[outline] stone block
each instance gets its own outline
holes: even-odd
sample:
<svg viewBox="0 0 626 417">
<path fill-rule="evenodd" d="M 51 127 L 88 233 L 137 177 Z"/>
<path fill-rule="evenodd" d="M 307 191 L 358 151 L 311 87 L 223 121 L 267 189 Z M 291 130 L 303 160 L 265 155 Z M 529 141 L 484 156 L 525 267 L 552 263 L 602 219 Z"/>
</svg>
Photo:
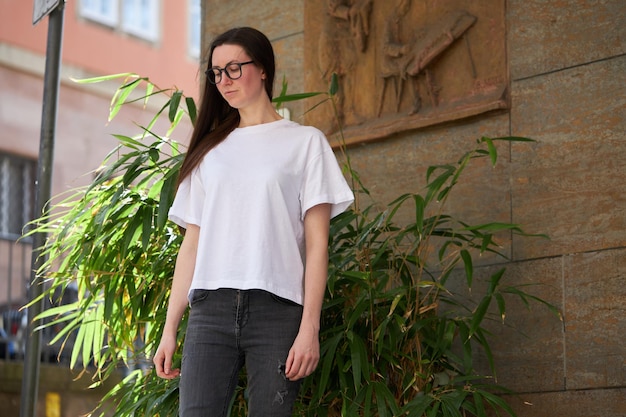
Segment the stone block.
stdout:
<svg viewBox="0 0 626 417">
<path fill-rule="evenodd" d="M 282 88 L 283 80 L 288 83 L 287 94 L 294 94 L 307 92 L 304 86 L 304 76 L 305 70 L 303 60 L 292 52 L 304 49 L 304 38 L 302 32 L 294 35 L 278 39 L 272 41 L 276 57 L 277 63 L 274 90 L 274 97 L 278 96 Z M 291 115 L 291 119 L 300 123 L 304 123 L 304 114 L 309 108 L 309 104 L 303 100 L 288 102 L 282 105 L 289 110 Z"/>
<path fill-rule="evenodd" d="M 504 396 L 505 400 L 511 405 L 518 417 L 622 417 L 626 415 L 626 387 L 617 389 L 570 391 L 525 394 L 513 396 Z"/>
<path fill-rule="evenodd" d="M 207 0 L 205 8 L 205 37 L 210 40 L 215 36 L 233 27 L 242 26 L 250 26 L 260 30 L 270 38 L 274 40 L 302 32 L 304 24 L 304 0 L 291 0 L 287 2 L 279 0 L 268 0 L 261 2 L 251 2 L 243 0 L 235 0 L 227 2 L 223 2 L 212 0 Z"/>
<path fill-rule="evenodd" d="M 464 153 L 475 146 L 477 137 L 486 136 L 503 136 L 507 134 L 508 116 L 500 114 L 492 117 L 465 123 L 461 125 L 445 125 L 423 131 L 413 132 L 392 137 L 384 141 L 351 146 L 347 150 L 353 169 L 358 173 L 363 184 L 369 190 L 371 197 L 361 195 L 358 203 L 361 208 L 374 204 L 381 208 L 405 193 L 419 193 L 423 195 L 426 184 L 426 172 L 429 166 L 443 164 L 455 164 Z M 509 188 L 510 166 L 508 162 L 509 143 L 501 142 L 496 145 L 499 153 L 498 163 L 493 168 L 487 158 L 473 160 L 443 207 L 433 203 L 431 213 L 441 210 L 471 224 L 477 224 L 497 221 L 506 222 L 510 221 L 510 199 Z M 399 212 L 396 219 L 401 224 L 414 220 L 413 206 L 407 204 L 406 209 Z M 506 234 L 498 237 L 498 241 L 503 247 L 504 253 L 508 255 L 510 247 L 509 241 L 510 235 Z M 485 255 L 476 262 L 494 262 L 494 256 Z"/>
<path fill-rule="evenodd" d="M 626 167 L 626 142 L 624 136 L 626 129 L 626 84 L 623 77 L 626 72 L 626 55 L 622 57 L 578 67 L 544 76 L 513 83 L 511 122 L 513 134 L 530 137 L 539 141 L 533 144 L 514 145 L 512 151 L 512 222 L 526 225 L 529 232 L 549 234 L 551 240 L 529 242 L 521 238 L 515 245 L 514 258 L 521 259 L 587 251 L 626 245 L 626 183 L 622 180 Z"/>
<path fill-rule="evenodd" d="M 620 55 L 626 53 L 626 3 L 622 0 L 605 0 L 590 2 L 586 0 L 555 1 L 549 2 L 538 0 L 512 0 L 507 2 L 507 21 L 509 29 L 509 55 L 511 76 L 513 80 L 526 78 Z"/>
<path fill-rule="evenodd" d="M 583 253 L 571 255 L 565 258 L 565 325 L 567 389 L 583 389 L 607 387 L 626 387 L 626 322 L 625 318 L 626 290 L 624 283 L 626 275 L 626 249 L 616 249 L 599 252 Z"/>
<path fill-rule="evenodd" d="M 494 300 L 489 312 L 490 316 L 484 324 L 491 335 L 488 339 L 492 352 L 496 370 L 495 381 L 499 384 L 516 392 L 531 392 L 556 391 L 565 389 L 565 369 L 564 334 L 563 323 L 558 316 L 544 305 L 529 298 L 527 304 L 515 295 L 503 293 L 506 303 L 504 321 L 500 316 Z M 563 289 L 562 274 L 563 265 L 560 257 L 507 264 L 504 276 L 501 280 L 501 290 L 507 287 L 516 287 L 548 302 L 562 312 Z M 486 280 L 503 266 L 487 266 L 475 271 L 475 282 L 471 294 L 463 294 L 478 304 L 480 296 L 484 295 L 487 284 Z M 489 365 L 485 355 L 478 355 L 476 359 L 477 367 L 481 373 L 488 375 Z"/>
</svg>

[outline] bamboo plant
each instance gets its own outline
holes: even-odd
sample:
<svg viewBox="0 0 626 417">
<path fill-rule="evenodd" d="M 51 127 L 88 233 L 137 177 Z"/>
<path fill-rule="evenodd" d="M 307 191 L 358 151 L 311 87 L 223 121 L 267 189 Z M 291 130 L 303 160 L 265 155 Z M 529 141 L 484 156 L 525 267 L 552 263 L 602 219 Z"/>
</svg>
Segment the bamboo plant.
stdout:
<svg viewBox="0 0 626 417">
<path fill-rule="evenodd" d="M 476 288 L 474 257 L 486 252 L 504 256 L 494 237 L 500 234 L 524 233 L 518 225 L 506 223 L 470 224 L 445 213 L 445 202 L 469 164 L 477 158 L 488 158 L 493 165 L 498 161 L 497 142 L 528 141 L 527 138 L 482 138 L 455 163 L 429 167 L 423 192 L 403 194 L 379 210 L 379 204 L 357 204 L 331 221 L 329 278 L 322 316 L 321 359 L 316 373 L 304 381 L 296 416 L 488 416 L 489 409 L 514 417 L 514 411 L 497 393 L 507 391 L 477 370 L 473 362 L 477 354 L 485 355 L 495 373 L 485 321 L 493 314 L 504 319 L 507 297 L 519 297 L 527 304 L 535 300 L 558 313 L 553 306 L 515 286 L 507 285 L 504 268 L 489 276 L 477 303 L 454 296 L 454 287 Z M 140 100 L 147 102 L 153 95 L 166 96 L 165 103 L 135 135 L 115 135 L 120 144 L 107 156 L 91 185 L 74 190 L 57 204 L 49 217 L 35 220 L 33 232 L 45 232 L 50 236 L 42 252 L 47 261 L 40 272 L 47 277 L 45 294 L 55 306 L 41 313 L 47 324 L 63 328 L 52 341 L 71 350 L 70 368 L 90 374 L 95 386 L 114 376 L 121 380 L 103 399 L 92 415 L 135 416 L 177 416 L 179 382 L 159 379 L 151 368 L 150 359 L 161 337 L 175 260 L 182 239 L 177 227 L 166 218 L 175 194 L 176 179 L 185 148 L 172 138 L 182 118 L 196 122 L 196 104 L 179 90 L 160 90 L 146 78 L 130 73 L 81 81 L 96 82 L 114 79 L 124 80 L 111 101 L 110 119 L 126 104 Z M 276 103 L 319 96 L 318 105 L 333 105 L 337 84 L 334 76 L 328 92 L 288 95 L 286 81 Z M 371 197 L 350 163 L 349 150 L 342 146 L 346 173 L 359 197 Z M 237 390 L 230 415 L 246 415 L 245 392 Z M 78 289 L 76 302 L 60 305 L 55 301 L 72 286 Z M 409 205 L 414 216 L 410 222 L 398 222 L 395 217 Z M 158 119 L 167 118 L 169 127 L 162 135 L 155 131 Z M 185 317 L 178 334 L 179 344 L 184 341 Z"/>
</svg>

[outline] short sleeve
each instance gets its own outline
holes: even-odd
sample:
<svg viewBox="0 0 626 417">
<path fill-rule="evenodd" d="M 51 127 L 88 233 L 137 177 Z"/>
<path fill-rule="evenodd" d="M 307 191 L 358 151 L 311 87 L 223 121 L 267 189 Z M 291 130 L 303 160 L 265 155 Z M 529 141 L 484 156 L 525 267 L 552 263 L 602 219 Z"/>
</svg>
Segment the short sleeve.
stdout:
<svg viewBox="0 0 626 417">
<path fill-rule="evenodd" d="M 181 227 L 186 228 L 188 224 L 200 225 L 202 216 L 202 212 L 204 204 L 205 192 L 201 182 L 198 170 L 195 170 L 181 182 L 179 186 L 173 203 L 168 214 L 169 219 Z"/>
<path fill-rule="evenodd" d="M 331 218 L 341 213 L 347 209 L 354 200 L 354 195 L 347 183 L 340 168 L 334 153 L 328 144 L 326 143 L 321 152 L 311 159 L 306 165 L 303 178 L 300 197 L 301 205 L 301 215 L 303 220 L 307 210 L 316 205 L 326 203 L 331 204 Z"/>
</svg>

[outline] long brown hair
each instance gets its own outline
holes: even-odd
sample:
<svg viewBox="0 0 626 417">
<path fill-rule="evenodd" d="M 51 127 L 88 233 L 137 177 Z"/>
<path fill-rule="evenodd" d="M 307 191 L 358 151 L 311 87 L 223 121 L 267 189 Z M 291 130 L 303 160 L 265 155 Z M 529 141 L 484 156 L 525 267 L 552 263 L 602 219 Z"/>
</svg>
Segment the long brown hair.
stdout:
<svg viewBox="0 0 626 417">
<path fill-rule="evenodd" d="M 178 180 L 178 185 L 197 167 L 208 152 L 220 143 L 238 126 L 240 119 L 239 111 L 229 105 L 219 92 L 216 85 L 206 82 L 201 99 L 201 104 L 195 126 L 191 136 L 189 146 L 180 170 Z M 275 73 L 275 59 L 273 49 L 269 40 L 262 32 L 250 27 L 240 27 L 231 29 L 216 37 L 211 44 L 209 54 L 207 69 L 212 67 L 212 56 L 215 48 L 225 44 L 241 46 L 258 67 L 262 68 L 266 74 L 265 89 L 270 100 L 273 98 L 273 88 Z"/>
</svg>

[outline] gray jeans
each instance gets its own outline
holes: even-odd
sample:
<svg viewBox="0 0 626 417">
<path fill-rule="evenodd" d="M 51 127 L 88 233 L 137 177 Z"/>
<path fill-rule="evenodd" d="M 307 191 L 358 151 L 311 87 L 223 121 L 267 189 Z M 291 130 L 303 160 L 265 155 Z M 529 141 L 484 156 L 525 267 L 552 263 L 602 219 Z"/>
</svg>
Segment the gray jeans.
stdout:
<svg viewBox="0 0 626 417">
<path fill-rule="evenodd" d="M 180 417 L 226 417 L 239 379 L 239 372 L 245 363 L 247 375 L 249 417 L 270 417 L 291 416 L 300 385 L 299 381 L 293 382 L 286 379 L 284 373 L 287 356 L 299 329 L 302 313 L 302 306 L 262 290 L 219 289 L 215 290 L 193 290 L 190 313 L 183 350 L 180 385 Z"/>
</svg>

